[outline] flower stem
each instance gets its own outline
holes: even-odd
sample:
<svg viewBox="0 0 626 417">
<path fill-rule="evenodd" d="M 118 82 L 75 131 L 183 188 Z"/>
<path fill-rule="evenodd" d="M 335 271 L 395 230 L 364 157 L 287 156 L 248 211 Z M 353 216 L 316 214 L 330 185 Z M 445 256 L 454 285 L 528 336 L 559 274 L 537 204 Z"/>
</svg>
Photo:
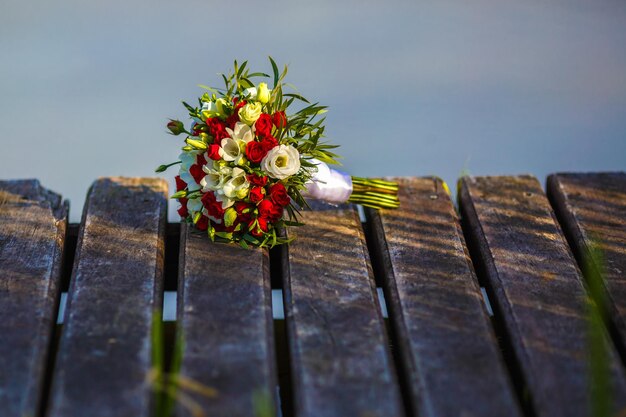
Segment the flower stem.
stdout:
<svg viewBox="0 0 626 417">
<path fill-rule="evenodd" d="M 157 172 L 157 173 L 166 171 L 168 168 L 174 165 L 180 164 L 183 161 L 178 161 L 168 164 L 161 165 L 154 171 Z"/>
</svg>

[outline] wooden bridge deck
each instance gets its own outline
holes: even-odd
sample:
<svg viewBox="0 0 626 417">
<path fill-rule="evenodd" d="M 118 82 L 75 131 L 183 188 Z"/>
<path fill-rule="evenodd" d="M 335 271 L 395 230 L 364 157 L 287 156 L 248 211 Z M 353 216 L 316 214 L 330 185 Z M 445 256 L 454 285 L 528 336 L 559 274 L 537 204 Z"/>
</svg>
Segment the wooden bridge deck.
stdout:
<svg viewBox="0 0 626 417">
<path fill-rule="evenodd" d="M 299 238 L 289 246 L 267 251 L 213 243 L 178 224 L 167 224 L 167 184 L 162 180 L 146 178 L 102 178 L 89 189 L 81 224 L 68 224 L 68 204 L 34 180 L 0 181 L 0 416 L 14 417 L 138 417 L 155 415 L 155 402 L 149 377 L 152 364 L 153 317 L 161 311 L 164 291 L 177 291 L 177 321 L 168 325 L 163 348 L 171 353 L 177 331 L 183 341 L 180 375 L 217 391 L 210 397 L 187 391 L 187 397 L 201 406 L 207 416 L 265 416 L 259 409 L 259 397 L 276 409 L 276 415 L 309 417 L 482 416 L 592 416 L 589 350 L 588 287 L 580 268 L 594 240 L 600 244 L 604 260 L 602 289 L 606 300 L 606 320 L 599 333 L 608 347 L 602 359 L 607 366 L 613 414 L 626 416 L 626 173 L 551 174 L 544 192 L 536 177 L 464 177 L 459 181 L 458 211 L 438 178 L 401 178 L 401 206 L 399 210 L 358 212 L 356 207 L 315 204 L 315 211 L 305 213 L 306 226 L 293 231 Z M 272 293 L 282 294 L 285 311 L 272 315 Z M 62 292 L 68 294 L 62 325 L 56 322 Z M 192 415 L 192 409 L 178 404 L 176 416 Z M 379 299 L 379 288 L 384 296 L 385 317 Z"/>
</svg>

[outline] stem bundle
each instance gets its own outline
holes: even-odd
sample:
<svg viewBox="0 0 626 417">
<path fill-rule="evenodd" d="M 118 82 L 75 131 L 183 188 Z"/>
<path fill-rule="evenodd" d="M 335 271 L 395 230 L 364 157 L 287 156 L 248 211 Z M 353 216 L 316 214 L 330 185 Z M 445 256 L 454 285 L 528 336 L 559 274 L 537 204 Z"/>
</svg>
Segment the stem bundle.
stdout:
<svg viewBox="0 0 626 417">
<path fill-rule="evenodd" d="M 380 179 L 373 179 L 358 177 L 352 177 L 353 191 L 348 201 L 357 204 L 376 209 L 389 208 L 395 208 L 399 207 L 399 200 L 397 195 L 398 191 L 398 184 L 393 182 Z"/>
</svg>

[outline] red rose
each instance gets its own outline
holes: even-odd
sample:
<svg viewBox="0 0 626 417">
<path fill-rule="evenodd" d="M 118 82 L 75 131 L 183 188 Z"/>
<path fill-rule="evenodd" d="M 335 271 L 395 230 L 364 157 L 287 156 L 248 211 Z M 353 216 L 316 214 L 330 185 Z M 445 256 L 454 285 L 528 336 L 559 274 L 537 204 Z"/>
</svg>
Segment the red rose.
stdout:
<svg viewBox="0 0 626 417">
<path fill-rule="evenodd" d="M 206 173 L 201 169 L 203 168 L 199 165 L 195 164 L 190 167 L 189 172 L 194 179 L 199 185 L 201 181 L 206 175 Z"/>
<path fill-rule="evenodd" d="M 237 213 L 237 218 L 235 222 L 235 225 L 242 223 L 247 224 L 249 223 L 250 219 L 252 219 L 252 210 L 254 207 L 254 205 L 247 203 L 243 201 L 239 201 L 234 204 L 234 207 Z"/>
<path fill-rule="evenodd" d="M 177 176 L 175 177 L 176 185 L 176 190 L 177 192 L 185 189 L 187 186 L 186 182 L 183 181 L 180 177 L 181 176 Z"/>
<path fill-rule="evenodd" d="M 277 128 L 286 127 L 287 123 L 287 119 L 284 111 L 281 111 L 274 113 L 272 117 L 272 121 L 273 123 Z"/>
<path fill-rule="evenodd" d="M 220 160 L 221 158 L 220 153 L 219 155 L 220 146 L 216 144 L 212 144 L 208 146 L 207 151 L 208 157 L 213 160 Z"/>
<path fill-rule="evenodd" d="M 260 142 L 262 146 L 266 153 L 273 148 L 277 146 L 278 146 L 278 141 L 273 137 L 271 136 L 267 136 Z"/>
<path fill-rule="evenodd" d="M 238 214 L 234 224 L 235 226 L 241 224 L 249 224 L 253 219 L 253 217 L 251 213 L 240 213 L 242 214 Z"/>
<path fill-rule="evenodd" d="M 268 232 L 269 231 L 269 227 L 267 222 L 266 220 L 262 218 L 258 218 L 258 225 L 260 229 L 264 232 Z"/>
<path fill-rule="evenodd" d="M 226 126 L 223 121 L 216 117 L 211 118 L 207 118 L 206 123 L 207 124 L 209 133 L 213 136 L 216 142 L 219 143 L 223 138 L 230 137 L 226 131 Z"/>
<path fill-rule="evenodd" d="M 267 153 L 267 152 L 259 142 L 253 141 L 249 141 L 246 146 L 246 155 L 248 159 L 252 162 L 256 163 L 260 163 Z"/>
<path fill-rule="evenodd" d="M 248 176 L 247 174 L 247 179 L 252 185 L 261 187 L 265 186 L 268 180 L 268 176 L 260 176 L 256 174 L 249 174 Z"/>
<path fill-rule="evenodd" d="M 257 207 L 259 212 L 259 216 L 269 220 L 272 222 L 278 221 L 282 215 L 282 207 L 281 207 L 270 200 L 266 199 L 259 203 Z"/>
<path fill-rule="evenodd" d="M 262 113 L 255 123 L 256 134 L 261 137 L 271 136 L 272 120 L 271 116 L 265 113 Z"/>
<path fill-rule="evenodd" d="M 196 158 L 196 164 L 200 165 L 201 167 L 207 163 L 206 159 L 203 154 L 198 154 Z"/>
<path fill-rule="evenodd" d="M 207 192 L 202 196 L 201 200 L 209 215 L 210 216 L 216 219 L 222 219 L 224 214 L 224 210 L 221 203 L 217 201 L 213 192 Z"/>
<path fill-rule="evenodd" d="M 253 227 L 254 225 L 255 219 L 251 219 L 249 222 L 248 226 L 251 234 L 256 237 L 260 237 L 264 235 L 262 234 L 269 231 L 267 220 L 263 218 L 260 218 L 256 219 L 256 225 L 257 226 Z"/>
<path fill-rule="evenodd" d="M 227 117 L 226 122 L 226 126 L 232 130 L 234 129 L 236 123 L 240 120 L 239 116 L 237 112 L 234 113 Z"/>
<path fill-rule="evenodd" d="M 288 194 L 286 189 L 282 183 L 277 183 L 269 187 L 268 194 L 271 200 L 282 207 L 288 206 L 290 202 L 290 198 Z"/>
<path fill-rule="evenodd" d="M 238 113 L 239 108 L 240 109 L 248 103 L 246 102 L 248 101 L 244 100 L 239 101 L 239 98 L 235 97 L 234 99 L 233 97 L 233 103 L 235 104 L 234 113 Z"/>
<path fill-rule="evenodd" d="M 189 201 L 185 198 L 180 198 L 179 201 L 181 205 L 178 210 L 177 209 L 179 215 L 181 218 L 185 218 L 188 217 L 189 213 L 187 207 L 187 201 Z"/>
<path fill-rule="evenodd" d="M 249 195 L 250 201 L 253 203 L 257 203 L 264 199 L 265 191 L 263 187 L 255 187 L 250 190 Z"/>
<path fill-rule="evenodd" d="M 242 214 L 244 210 L 249 209 L 247 210 L 251 210 L 254 206 L 251 204 L 247 203 L 243 201 L 237 201 L 236 203 L 235 201 L 234 207 L 236 211 L 238 214 Z"/>
<path fill-rule="evenodd" d="M 206 231 L 208 229 L 209 219 L 209 218 L 203 215 L 202 215 L 196 224 L 195 223 L 196 228 L 202 231 Z"/>
</svg>

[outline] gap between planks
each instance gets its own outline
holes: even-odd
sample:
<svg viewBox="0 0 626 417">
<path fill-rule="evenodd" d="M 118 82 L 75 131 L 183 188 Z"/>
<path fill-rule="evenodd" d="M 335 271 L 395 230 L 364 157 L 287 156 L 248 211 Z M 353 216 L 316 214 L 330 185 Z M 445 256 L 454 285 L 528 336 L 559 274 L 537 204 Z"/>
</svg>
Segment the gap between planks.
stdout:
<svg viewBox="0 0 626 417">
<path fill-rule="evenodd" d="M 163 315 L 162 317 L 164 322 L 176 322 L 177 300 L 177 291 L 164 291 Z M 285 320 L 282 289 L 272 289 L 272 304 L 273 320 Z M 61 295 L 57 320 L 57 325 L 62 325 L 65 312 L 67 297 L 67 292 L 63 292 Z M 378 297 L 379 304 L 384 318 L 388 318 L 386 303 L 382 288 L 377 287 Z"/>
<path fill-rule="evenodd" d="M 178 275 L 178 262 L 180 225 L 176 223 L 168 223 L 166 235 L 167 235 L 165 261 L 166 265 L 165 270 L 165 290 L 163 296 L 163 322 L 176 322 L 176 305 L 177 301 L 176 282 L 176 278 Z M 76 241 L 78 236 L 79 224 L 74 223 L 69 224 L 66 242 L 66 262 L 69 266 L 64 272 L 62 279 L 62 290 L 57 319 L 57 325 L 62 325 L 64 319 L 67 296 L 67 290 L 71 273 L 71 266 L 73 262 L 76 246 Z M 274 320 L 284 320 L 284 310 L 282 288 L 282 283 L 272 277 L 272 310 Z M 383 291 L 381 287 L 377 286 L 379 306 L 385 319 L 388 318 L 386 303 Z"/>
</svg>

